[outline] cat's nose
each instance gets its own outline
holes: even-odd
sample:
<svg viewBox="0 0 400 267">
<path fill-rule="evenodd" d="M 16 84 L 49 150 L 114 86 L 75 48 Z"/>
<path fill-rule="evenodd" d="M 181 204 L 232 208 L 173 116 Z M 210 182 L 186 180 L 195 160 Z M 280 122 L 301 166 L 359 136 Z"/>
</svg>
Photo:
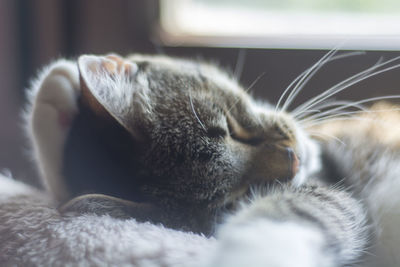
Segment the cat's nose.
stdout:
<svg viewBox="0 0 400 267">
<path fill-rule="evenodd" d="M 300 161 L 298 157 L 292 148 L 286 148 L 286 150 L 288 154 L 289 161 L 288 172 L 289 179 L 293 179 L 299 170 L 300 166 Z"/>
</svg>

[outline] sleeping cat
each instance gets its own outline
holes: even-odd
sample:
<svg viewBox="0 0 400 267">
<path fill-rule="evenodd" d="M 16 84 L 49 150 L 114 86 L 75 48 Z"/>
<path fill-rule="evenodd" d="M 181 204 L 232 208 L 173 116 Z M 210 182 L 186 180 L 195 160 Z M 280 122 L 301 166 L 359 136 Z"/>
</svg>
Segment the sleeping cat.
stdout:
<svg viewBox="0 0 400 267">
<path fill-rule="evenodd" d="M 53 104 L 56 127 L 64 127 L 65 136 L 55 135 L 65 139 L 65 149 L 62 155 L 47 155 L 39 150 L 43 145 L 37 144 L 39 155 L 60 161 L 50 163 L 51 167 L 57 166 L 60 172 L 47 181 L 50 188 L 61 200 L 86 193 L 101 193 L 141 203 L 150 203 L 167 214 L 174 222 L 167 222 L 163 218 L 163 223 L 176 228 L 185 227 L 196 232 L 209 232 L 212 220 L 219 209 L 233 202 L 247 191 L 250 184 L 267 183 L 276 179 L 283 181 L 291 180 L 295 184 L 302 184 L 307 172 L 314 172 L 318 167 L 318 148 L 289 116 L 283 113 L 275 113 L 273 109 L 255 104 L 241 89 L 238 84 L 212 65 L 194 63 L 189 61 L 158 57 L 134 56 L 128 60 L 112 55 L 107 57 L 81 56 L 78 61 L 80 77 L 60 88 L 68 93 L 70 103 L 52 103 L 46 98 L 42 106 L 39 98 L 48 91 L 54 92 L 53 80 L 59 79 L 65 83 L 73 74 L 70 69 L 77 68 L 73 62 L 55 62 L 44 81 L 33 109 L 33 131 L 38 141 L 47 142 L 49 137 L 42 135 L 53 131 L 42 127 L 44 111 L 48 117 L 48 106 Z M 39 125 L 35 125 L 35 118 L 41 119 Z M 176 225 L 183 222 L 188 225 Z"/>
<path fill-rule="evenodd" d="M 65 215 L 88 212 L 161 223 L 169 227 L 212 235 L 216 223 L 222 223 L 218 236 L 221 240 L 218 253 L 210 259 L 210 266 L 341 266 L 356 262 L 367 248 L 371 239 L 368 229 L 366 211 L 359 198 L 354 198 L 348 191 L 322 186 L 323 180 L 336 180 L 344 177 L 337 159 L 329 142 L 322 146 L 324 152 L 321 157 L 321 144 L 311 138 L 305 128 L 307 120 L 298 120 L 293 113 L 285 112 L 289 100 L 280 108 L 254 101 L 233 78 L 216 67 L 207 63 L 161 56 L 135 55 L 125 58 L 115 55 L 100 56 L 86 55 L 75 61 L 58 60 L 43 71 L 31 90 L 32 103 L 27 116 L 37 160 L 46 186 L 63 205 L 59 209 Z M 309 76 L 325 63 L 333 59 L 334 52 L 330 52 L 299 78 L 297 85 L 287 99 L 293 99 Z M 317 103 L 328 106 L 324 98 L 329 93 L 297 110 L 301 116 Z M 355 79 L 366 77 L 388 62 L 372 67 Z M 232 213 L 228 219 L 224 219 L 223 213 Z M 330 136 L 329 131 L 319 130 Z"/>
</svg>

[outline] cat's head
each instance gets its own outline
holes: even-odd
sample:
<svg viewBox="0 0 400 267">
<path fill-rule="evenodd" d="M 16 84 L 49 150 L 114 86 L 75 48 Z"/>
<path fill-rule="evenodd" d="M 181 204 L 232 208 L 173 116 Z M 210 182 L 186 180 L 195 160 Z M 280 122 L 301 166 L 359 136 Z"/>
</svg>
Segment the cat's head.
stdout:
<svg viewBox="0 0 400 267">
<path fill-rule="evenodd" d="M 233 78 L 213 65 L 169 57 L 134 55 L 128 58 L 113 56 L 81 56 L 78 61 L 81 85 L 81 118 L 77 118 L 77 126 L 89 129 L 75 133 L 77 138 L 88 138 L 84 143 L 67 142 L 65 172 L 67 176 L 93 176 L 92 185 L 103 189 L 113 195 L 112 186 L 124 180 L 123 186 L 115 190 L 124 198 L 131 192 L 152 200 L 173 205 L 204 206 L 211 209 L 222 206 L 247 192 L 251 185 L 270 183 L 275 181 L 288 182 L 298 185 L 302 183 L 308 174 L 318 169 L 318 147 L 289 114 L 278 112 L 269 104 L 255 102 Z M 90 190 L 81 178 L 70 183 L 70 187 L 80 187 L 80 191 Z M 94 153 L 85 155 L 90 148 L 83 148 L 93 141 Z M 78 155 L 70 147 L 82 146 L 82 155 Z M 112 161 L 114 173 L 106 170 L 107 161 Z M 74 137 L 74 126 L 70 134 Z M 95 157 L 103 158 L 96 162 Z M 96 169 L 96 174 L 89 174 Z"/>
</svg>

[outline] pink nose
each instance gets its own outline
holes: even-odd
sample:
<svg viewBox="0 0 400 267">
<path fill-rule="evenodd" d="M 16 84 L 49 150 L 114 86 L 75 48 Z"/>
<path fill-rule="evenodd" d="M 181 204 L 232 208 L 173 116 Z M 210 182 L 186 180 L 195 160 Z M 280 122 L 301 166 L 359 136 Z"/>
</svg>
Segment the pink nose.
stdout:
<svg viewBox="0 0 400 267">
<path fill-rule="evenodd" d="M 297 173 L 299 170 L 300 165 L 300 161 L 295 152 L 291 148 L 287 148 L 288 154 L 288 156 L 290 160 L 289 163 L 290 161 L 289 167 L 290 179 L 294 178 L 294 177 Z"/>
</svg>

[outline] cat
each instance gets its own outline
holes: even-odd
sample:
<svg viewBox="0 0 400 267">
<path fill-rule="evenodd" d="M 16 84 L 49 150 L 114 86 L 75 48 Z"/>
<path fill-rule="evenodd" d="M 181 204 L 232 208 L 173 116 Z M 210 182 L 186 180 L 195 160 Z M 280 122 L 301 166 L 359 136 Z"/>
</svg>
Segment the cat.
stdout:
<svg viewBox="0 0 400 267">
<path fill-rule="evenodd" d="M 161 223 L 172 228 L 213 235 L 216 225 L 221 224 L 217 237 L 221 240 L 218 252 L 210 260 L 210 266 L 337 266 L 349 265 L 359 261 L 371 244 L 370 216 L 365 196 L 355 197 L 347 190 L 324 185 L 325 179 L 335 182 L 346 175 L 360 172 L 342 170 L 341 156 L 335 155 L 334 151 L 340 151 L 336 143 L 320 142 L 312 138 L 305 127 L 307 120 L 299 120 L 306 110 L 318 103 L 330 107 L 324 101 L 331 93 L 341 90 L 341 84 L 291 113 L 284 111 L 310 75 L 322 65 L 335 58 L 332 50 L 298 78 L 297 86 L 292 90 L 282 108 L 254 101 L 230 75 L 211 64 L 164 56 L 134 55 L 124 58 L 114 54 L 104 56 L 82 55 L 76 61 L 58 60 L 43 70 L 32 87 L 26 118 L 39 168 L 46 187 L 61 203 L 60 210 L 64 215 L 88 212 Z M 388 61 L 362 72 L 351 81 L 364 78 L 392 61 Z M 317 129 L 322 134 L 331 135 L 329 130 Z M 360 103 L 349 103 L 347 107 L 357 107 Z M 311 120 L 311 125 L 318 124 L 318 120 Z M 232 214 L 226 218 L 225 213 Z"/>
<path fill-rule="evenodd" d="M 209 232 L 211 221 L 218 209 L 229 204 L 246 191 L 251 183 L 264 183 L 275 179 L 286 180 L 293 179 L 293 183 L 301 184 L 307 171 L 312 171 L 318 167 L 317 157 L 312 155 L 318 153 L 317 147 L 285 113 L 275 116 L 273 112 L 251 103 L 251 99 L 241 91 L 239 85 L 212 65 L 193 63 L 189 61 L 159 57 L 134 56 L 128 61 L 114 55 L 106 57 L 84 56 L 78 60 L 80 76 L 64 91 L 81 92 L 78 100 L 69 95 L 71 102 L 65 109 L 58 103 L 53 104 L 56 127 L 71 127 L 65 136 L 42 126 L 42 119 L 36 127 L 35 118 L 44 118 L 40 111 L 51 103 L 46 99 L 44 105 L 40 105 L 41 94 L 45 94 L 46 89 L 54 91 L 53 80 L 71 78 L 61 73 L 66 70 L 56 62 L 43 82 L 32 112 L 33 132 L 39 143 L 43 133 L 55 132 L 56 137 L 65 138 L 65 150 L 62 155 L 48 155 L 58 162 L 48 163 L 60 171 L 47 181 L 51 191 L 63 198 L 69 193 L 73 196 L 91 192 L 114 196 L 141 203 L 153 203 L 158 209 L 166 211 L 175 222 L 164 222 L 171 226 L 184 222 L 190 224 L 174 226 L 179 228 L 186 227 L 195 232 Z M 47 156 L 39 150 L 46 146 L 37 144 L 39 158 Z M 302 159 L 303 166 L 297 174 L 298 157 Z M 182 218 L 193 218 L 191 223 Z M 69 62 L 67 68 L 72 68 L 73 63 Z M 277 121 L 270 122 L 274 116 Z M 252 179 L 250 183 L 243 179 Z"/>
</svg>

